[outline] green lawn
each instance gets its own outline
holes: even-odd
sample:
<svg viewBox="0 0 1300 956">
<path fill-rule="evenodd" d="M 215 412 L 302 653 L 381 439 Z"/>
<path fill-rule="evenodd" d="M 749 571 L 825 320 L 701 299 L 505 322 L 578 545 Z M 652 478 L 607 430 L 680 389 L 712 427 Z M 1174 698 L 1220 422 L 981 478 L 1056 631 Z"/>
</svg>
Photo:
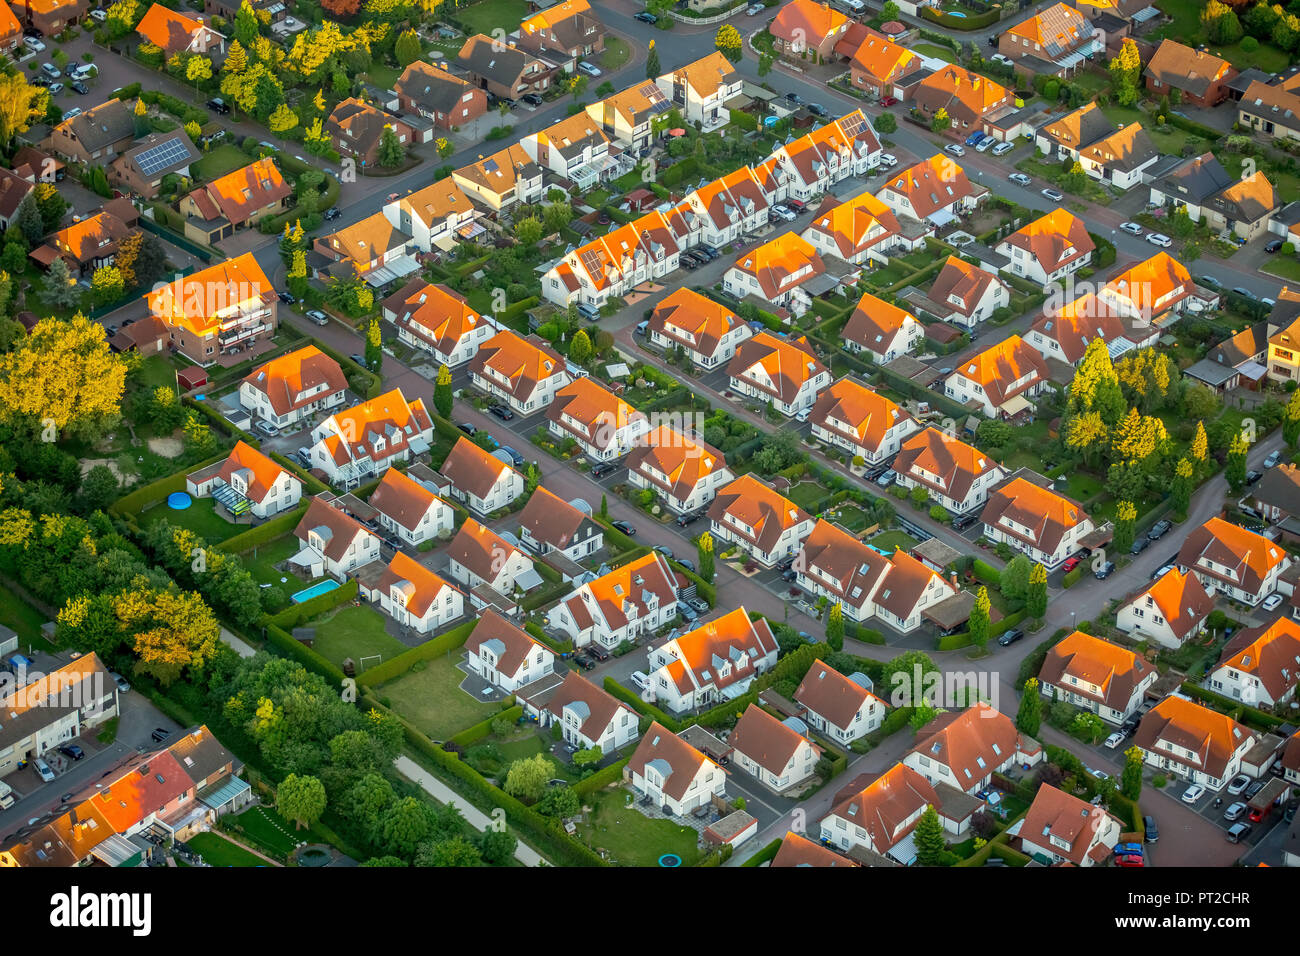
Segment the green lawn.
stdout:
<svg viewBox="0 0 1300 956">
<path fill-rule="evenodd" d="M 911 536 L 900 530 L 888 530 L 880 533 L 869 539 L 868 544 L 892 554 L 895 549 L 900 548 L 908 552 L 919 543 Z"/>
<path fill-rule="evenodd" d="M 1280 169 L 1270 164 L 1262 169 L 1268 179 L 1278 190 L 1284 203 L 1300 199 L 1300 176 Z M 1238 154 L 1229 154 L 1225 153 L 1221 160 L 1225 169 L 1233 179 L 1239 179 L 1242 171 L 1243 157 Z"/>
<path fill-rule="evenodd" d="M 48 618 L 8 588 L 0 587 L 0 621 L 15 631 L 20 639 L 20 649 L 26 649 L 27 645 L 31 645 L 39 649 L 48 651 L 53 650 L 52 645 L 42 637 L 41 628 Z"/>
<path fill-rule="evenodd" d="M 699 860 L 698 833 L 690 827 L 667 820 L 651 820 L 627 804 L 632 794 L 622 788 L 602 793 L 591 800 L 593 811 L 589 821 L 578 825 L 578 834 L 591 848 L 608 850 L 611 861 L 619 865 L 650 867 L 657 866 L 660 856 L 667 853 L 678 854 L 684 866 L 692 866 Z"/>
<path fill-rule="evenodd" d="M 792 486 L 787 497 L 809 513 L 820 510 L 822 503 L 826 501 L 830 494 L 825 487 L 814 481 L 802 481 Z"/>
<path fill-rule="evenodd" d="M 205 862 L 214 867 L 255 867 L 268 865 L 260 858 L 215 833 L 209 832 L 198 834 L 187 841 L 192 848 L 202 856 Z"/>
<path fill-rule="evenodd" d="M 627 64 L 631 57 L 631 49 L 627 42 L 611 34 L 607 34 L 605 38 L 605 46 L 600 58 L 600 67 L 607 72 L 617 71 Z"/>
<path fill-rule="evenodd" d="M 929 43 L 916 43 L 910 49 L 923 56 L 939 59 L 949 63 L 958 63 L 958 57 L 951 48 Z"/>
<path fill-rule="evenodd" d="M 282 572 L 274 569 L 274 565 L 291 557 L 300 550 L 301 542 L 291 534 L 270 541 L 240 555 L 244 565 L 260 583 L 269 583 L 278 585 L 286 589 L 297 590 L 299 581 L 305 587 L 309 582 L 291 573 Z M 288 578 L 283 583 L 280 578 Z"/>
<path fill-rule="evenodd" d="M 163 501 L 140 515 L 142 527 L 148 527 L 165 519 L 171 526 L 187 528 L 211 544 L 218 544 L 233 535 L 247 529 L 248 525 L 236 525 L 217 513 L 215 498 L 194 499 L 191 507 L 181 510 L 173 510 Z"/>
<path fill-rule="evenodd" d="M 315 843 L 328 842 L 309 828 L 297 832 L 293 823 L 285 820 L 271 807 L 256 806 L 227 821 L 232 829 L 236 829 L 242 839 L 273 856 L 286 857 L 302 842 Z"/>
<path fill-rule="evenodd" d="M 1279 255 L 1272 258 L 1260 268 L 1262 272 L 1282 278 L 1300 282 L 1300 261 L 1293 257 Z"/>
<path fill-rule="evenodd" d="M 399 79 L 403 70 L 382 64 L 373 64 L 367 72 L 368 78 L 372 84 L 386 90 L 391 90 Z M 454 59 L 463 43 L 460 43 L 455 50 L 449 54 L 449 59 Z"/>
<path fill-rule="evenodd" d="M 475 700 L 458 687 L 465 675 L 454 665 L 462 652 L 456 651 L 453 655 L 418 663 L 405 675 L 382 685 L 378 691 L 381 698 L 387 698 L 393 709 L 435 740 L 444 740 L 472 725 L 483 721 L 499 711 L 500 706 Z"/>
<path fill-rule="evenodd" d="M 227 143 L 215 147 L 206 155 L 192 166 L 195 181 L 207 182 L 247 165 L 252 161 L 249 156 L 236 146 Z"/>
<path fill-rule="evenodd" d="M 351 657 L 360 667 L 360 658 L 380 654 L 385 661 L 407 649 L 404 645 L 385 631 L 385 615 L 367 605 L 355 606 L 348 605 L 333 612 L 323 620 L 313 623 L 316 631 L 313 649 L 341 667 L 344 659 Z M 369 661 L 370 666 L 379 662 Z"/>
<path fill-rule="evenodd" d="M 869 519 L 865 512 L 856 506 L 840 505 L 834 514 L 829 513 L 825 516 L 847 530 L 855 533 L 863 531 L 873 519 Z"/>
<path fill-rule="evenodd" d="M 525 0 L 486 0 L 482 2 L 460 8 L 455 11 L 455 18 L 472 32 L 493 35 L 493 29 L 503 29 L 507 34 L 513 32 L 529 14 Z"/>
</svg>

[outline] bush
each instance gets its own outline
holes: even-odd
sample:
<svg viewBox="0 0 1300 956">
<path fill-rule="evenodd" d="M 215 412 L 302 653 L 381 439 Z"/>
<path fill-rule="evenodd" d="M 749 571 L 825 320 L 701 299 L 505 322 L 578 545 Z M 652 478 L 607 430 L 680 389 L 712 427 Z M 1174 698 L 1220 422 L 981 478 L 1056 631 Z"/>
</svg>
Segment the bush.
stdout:
<svg viewBox="0 0 1300 956">
<path fill-rule="evenodd" d="M 1073 570 L 1065 574 L 1062 580 L 1062 586 L 1067 589 L 1070 588 L 1080 580 L 1084 567 L 1081 565 Z"/>
</svg>

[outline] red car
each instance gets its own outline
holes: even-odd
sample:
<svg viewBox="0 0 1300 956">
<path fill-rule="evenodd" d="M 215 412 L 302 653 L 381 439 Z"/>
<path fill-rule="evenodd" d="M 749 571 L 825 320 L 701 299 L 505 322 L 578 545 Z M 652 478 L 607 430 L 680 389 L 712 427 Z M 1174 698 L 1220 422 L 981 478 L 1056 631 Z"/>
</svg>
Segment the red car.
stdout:
<svg viewBox="0 0 1300 956">
<path fill-rule="evenodd" d="M 1063 566 L 1063 570 L 1068 573 L 1076 568 L 1080 564 L 1082 559 L 1076 556 L 1067 559 Z"/>
<path fill-rule="evenodd" d="M 1271 808 L 1251 808 L 1248 818 L 1251 822 L 1258 823 L 1263 821 Z"/>
<path fill-rule="evenodd" d="M 885 107 L 890 107 L 897 104 L 900 101 L 896 98 L 891 96 L 887 96 L 880 99 L 880 106 Z"/>
<path fill-rule="evenodd" d="M 1128 854 L 1115 857 L 1113 861 L 1116 866 L 1134 868 L 1142 868 L 1144 865 L 1144 860 L 1142 856 L 1133 854 Z"/>
</svg>

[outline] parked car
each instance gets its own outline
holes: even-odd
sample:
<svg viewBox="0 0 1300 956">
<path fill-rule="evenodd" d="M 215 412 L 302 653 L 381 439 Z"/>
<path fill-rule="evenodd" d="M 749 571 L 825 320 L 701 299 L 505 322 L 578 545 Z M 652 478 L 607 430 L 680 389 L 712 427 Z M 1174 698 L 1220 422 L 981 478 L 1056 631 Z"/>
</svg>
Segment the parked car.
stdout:
<svg viewBox="0 0 1300 956">
<path fill-rule="evenodd" d="M 318 310 L 311 310 L 306 313 L 306 317 L 319 326 L 326 326 L 329 322 L 328 316 L 324 313 Z"/>
<path fill-rule="evenodd" d="M 1166 248 L 1172 246 L 1172 240 L 1168 236 L 1158 233 L 1151 233 L 1146 236 L 1147 241 L 1158 246 Z"/>
<path fill-rule="evenodd" d="M 1171 564 L 1167 564 L 1158 569 L 1151 575 L 1151 579 L 1154 580 L 1158 579 L 1174 569 L 1175 565 Z"/>
<path fill-rule="evenodd" d="M 992 147 L 992 155 L 997 156 L 1003 155 L 1011 151 L 1015 148 L 1015 144 L 1010 142 L 1001 142 Z"/>
<path fill-rule="evenodd" d="M 880 106 L 884 108 L 888 108 L 899 103 L 901 101 L 897 98 L 892 96 L 886 96 L 881 98 L 880 102 Z"/>
<path fill-rule="evenodd" d="M 709 603 L 702 598 L 697 597 L 690 599 L 687 603 L 695 610 L 701 614 L 707 613 L 710 609 Z"/>
<path fill-rule="evenodd" d="M 1144 231 L 1143 227 L 1139 224 L 1131 221 L 1127 221 L 1120 224 L 1120 229 L 1132 235 L 1140 237 Z"/>
<path fill-rule="evenodd" d="M 687 624 L 692 624 L 699 619 L 699 614 L 687 604 L 679 601 L 677 605 L 678 613 Z"/>
<path fill-rule="evenodd" d="M 602 662 L 608 661 L 611 658 L 609 652 L 595 644 L 593 644 L 583 649 L 587 652 L 586 653 L 596 660 Z"/>
<path fill-rule="evenodd" d="M 1085 765 L 1084 769 L 1089 774 L 1098 780 L 1103 781 L 1107 780 L 1111 777 L 1109 774 L 1103 771 L 1092 768 Z"/>
<path fill-rule="evenodd" d="M 643 691 L 649 687 L 649 676 L 643 671 L 637 670 L 630 675 L 630 679 L 635 686 Z"/>
<path fill-rule="evenodd" d="M 1109 735 L 1104 742 L 1104 746 L 1109 749 L 1114 749 L 1120 746 L 1125 739 L 1125 734 L 1117 730 Z"/>
<path fill-rule="evenodd" d="M 1135 855 L 1144 856 L 1144 849 L 1142 844 L 1134 842 L 1122 842 L 1115 845 L 1112 851 L 1113 855 L 1127 855 L 1131 854 Z"/>
<path fill-rule="evenodd" d="M 592 77 L 598 77 L 602 75 L 602 71 L 598 67 L 584 60 L 579 62 L 577 65 L 581 71 Z"/>
<path fill-rule="evenodd" d="M 1253 823 L 1263 822 L 1272 809 L 1271 805 L 1263 807 L 1254 807 L 1250 809 L 1248 816 L 1248 820 Z"/>
<path fill-rule="evenodd" d="M 1128 854 L 1113 857 L 1113 861 L 1116 866 L 1128 868 L 1140 868 L 1144 867 L 1144 858 L 1140 855 Z"/>
<path fill-rule="evenodd" d="M 880 166 L 887 168 L 894 168 L 898 163 L 897 157 L 889 153 L 884 153 L 880 158 Z"/>
<path fill-rule="evenodd" d="M 56 95 L 62 92 L 65 88 L 63 82 L 53 82 L 49 85 L 48 89 L 51 95 Z"/>
<path fill-rule="evenodd" d="M 1008 179 L 1012 182 L 1024 187 L 1028 187 L 1032 182 L 1029 176 L 1022 173 L 1017 172 L 1009 175 Z"/>
<path fill-rule="evenodd" d="M 527 93 L 520 98 L 522 102 L 535 107 L 540 107 L 544 101 L 542 95 L 535 93 Z"/>
<path fill-rule="evenodd" d="M 85 757 L 85 752 L 79 745 L 73 744 L 68 744 L 58 747 L 59 752 L 75 761 L 79 761 Z"/>
<path fill-rule="evenodd" d="M 208 109 L 223 115 L 230 114 L 230 107 L 218 96 L 207 101 L 206 105 Z"/>
<path fill-rule="evenodd" d="M 495 417 L 503 421 L 508 421 L 514 419 L 514 414 L 512 410 L 505 406 L 500 404 L 494 404 L 488 407 L 488 412 Z"/>
<path fill-rule="evenodd" d="M 592 466 L 589 472 L 590 477 L 595 478 L 600 478 L 615 471 L 616 467 L 614 464 L 607 462 L 598 462 Z"/>
<path fill-rule="evenodd" d="M 32 765 L 42 781 L 47 783 L 54 781 L 55 775 L 53 771 L 42 757 L 35 757 L 32 761 Z"/>
<path fill-rule="evenodd" d="M 1130 550 L 1130 554 L 1136 555 L 1142 553 L 1151 543 L 1150 539 L 1145 537 L 1135 538 L 1133 545 Z"/>
<path fill-rule="evenodd" d="M 1230 822 L 1236 821 L 1247 812 L 1248 806 L 1245 802 L 1237 801 L 1230 805 L 1224 812 L 1223 819 Z"/>
<path fill-rule="evenodd" d="M 523 455 L 511 447 L 506 445 L 501 445 L 498 450 L 504 453 L 509 457 L 516 468 L 523 468 L 526 464 L 526 460 Z"/>
<path fill-rule="evenodd" d="M 767 7 L 763 4 L 758 3 L 750 5 L 746 10 L 746 16 L 754 16 L 762 13 Z"/>
<path fill-rule="evenodd" d="M 652 25 L 657 23 L 658 18 L 647 11 L 642 11 L 634 14 L 634 19 Z"/>
<path fill-rule="evenodd" d="M 291 305 L 296 303 L 296 298 L 291 294 L 287 292 L 278 292 L 277 296 L 280 302 Z"/>
<path fill-rule="evenodd" d="M 52 79 L 59 79 L 62 75 L 58 67 L 51 62 L 48 61 L 41 64 L 40 68 L 43 73 Z"/>
<path fill-rule="evenodd" d="M 170 738 L 171 732 L 162 727 L 158 727 L 152 732 L 151 737 L 155 742 L 161 743 Z"/>
<path fill-rule="evenodd" d="M 796 199 L 787 199 L 783 201 L 787 207 L 798 213 L 806 212 L 807 206 L 803 201 Z"/>
<path fill-rule="evenodd" d="M 1151 815 L 1147 815 L 1143 818 L 1145 834 L 1144 841 L 1149 844 L 1158 842 L 1158 828 L 1155 820 Z"/>
<path fill-rule="evenodd" d="M 1252 831 L 1252 826 L 1248 823 L 1243 822 L 1234 824 L 1227 832 L 1226 839 L 1232 843 L 1239 843 L 1247 837 Z"/>
<path fill-rule="evenodd" d="M 875 483 L 882 488 L 888 488 L 897 480 L 897 473 L 892 469 L 888 469 L 875 479 Z"/>
<path fill-rule="evenodd" d="M 1012 628 L 1003 633 L 998 639 L 999 646 L 1008 646 L 1022 639 L 1024 635 L 1024 631 L 1017 628 Z"/>
<path fill-rule="evenodd" d="M 1281 605 L 1284 599 L 1283 596 L 1275 592 L 1271 594 L 1263 601 L 1262 606 L 1265 611 L 1272 611 Z"/>
<path fill-rule="evenodd" d="M 1171 530 L 1172 524 L 1168 519 L 1161 519 L 1148 531 L 1147 538 L 1152 541 L 1158 540 Z"/>
<path fill-rule="evenodd" d="M 1250 778 L 1244 774 L 1237 774 L 1229 783 L 1226 789 L 1229 794 L 1234 795 L 1241 795 L 1250 784 Z"/>
<path fill-rule="evenodd" d="M 1081 563 L 1082 559 L 1076 555 L 1066 560 L 1063 565 L 1063 571 L 1067 573 L 1074 570 Z"/>
<path fill-rule="evenodd" d="M 572 659 L 574 663 L 586 670 L 591 670 L 596 666 L 596 662 L 583 651 L 576 651 Z"/>
<path fill-rule="evenodd" d="M 599 310 L 587 304 L 580 304 L 575 307 L 578 313 L 589 321 L 596 321 L 600 316 Z"/>
<path fill-rule="evenodd" d="M 312 467 L 311 452 L 310 448 L 304 446 L 298 448 L 295 454 L 298 461 L 303 467 L 309 469 Z"/>
<path fill-rule="evenodd" d="M 636 535 L 636 529 L 629 523 L 623 520 L 620 519 L 611 521 L 611 526 L 625 535 L 631 537 Z"/>
<path fill-rule="evenodd" d="M 262 420 L 258 420 L 254 426 L 255 430 L 266 436 L 272 438 L 279 435 L 279 428 L 271 423 Z"/>
<path fill-rule="evenodd" d="M 1245 483 L 1247 487 L 1259 481 L 1262 476 L 1262 472 L 1255 470 L 1250 470 L 1246 472 Z"/>
<path fill-rule="evenodd" d="M 131 688 L 130 683 L 120 674 L 116 672 L 110 672 L 109 676 L 114 681 L 118 688 L 119 692 L 124 693 L 129 692 Z"/>
<path fill-rule="evenodd" d="M 1064 195 L 1059 191 L 1049 187 L 1050 188 L 1043 188 L 1040 192 L 1043 196 L 1054 202 L 1060 202 L 1064 199 Z"/>
<path fill-rule="evenodd" d="M 981 131 L 975 131 L 968 135 L 964 142 L 966 146 L 975 146 L 982 140 L 985 134 Z"/>
<path fill-rule="evenodd" d="M 1283 239 L 1278 238 L 1270 241 L 1264 246 L 1264 251 L 1269 254 L 1277 253 L 1282 247 L 1284 243 Z"/>
<path fill-rule="evenodd" d="M 1253 799 L 1264 787 L 1266 782 L 1262 780 L 1258 780 L 1251 783 L 1244 792 L 1243 795 L 1247 801 Z"/>
<path fill-rule="evenodd" d="M 35 37 L 31 36 L 25 36 L 22 42 L 26 48 L 33 52 L 43 52 L 46 48 L 43 42 Z"/>
<path fill-rule="evenodd" d="M 950 144 L 944 147 L 944 151 L 954 156 L 960 157 L 965 155 L 965 150 L 961 145 L 955 144 Z"/>
<path fill-rule="evenodd" d="M 341 212 L 336 206 L 328 208 L 323 214 L 323 219 L 327 221 L 333 220 L 338 218 L 341 216 Z"/>
<path fill-rule="evenodd" d="M 1275 450 L 1267 457 L 1263 463 L 1265 470 L 1275 467 L 1281 459 L 1281 452 Z"/>
<path fill-rule="evenodd" d="M 785 99 L 791 104 L 797 106 L 802 105 L 803 101 L 800 95 L 794 92 L 789 92 L 785 94 Z"/>
<path fill-rule="evenodd" d="M 690 271 L 697 269 L 700 265 L 699 261 L 687 254 L 682 254 L 679 258 L 679 263 Z"/>
<path fill-rule="evenodd" d="M 797 218 L 797 214 L 792 210 L 783 205 L 779 204 L 772 207 L 772 212 L 780 218 L 788 222 L 794 222 Z"/>
<path fill-rule="evenodd" d="M 674 556 L 672 549 L 663 545 L 655 545 L 652 550 L 658 553 L 668 559 L 672 559 Z"/>
<path fill-rule="evenodd" d="M 468 422 L 456 422 L 457 428 L 469 436 L 474 436 L 478 430 L 476 426 Z"/>
<path fill-rule="evenodd" d="M 704 517 L 704 512 L 699 511 L 678 515 L 676 519 L 676 524 L 680 527 L 686 527 Z"/>
<path fill-rule="evenodd" d="M 107 11 L 101 9 L 90 10 L 90 16 L 97 21 L 102 23 L 107 20 Z"/>
</svg>

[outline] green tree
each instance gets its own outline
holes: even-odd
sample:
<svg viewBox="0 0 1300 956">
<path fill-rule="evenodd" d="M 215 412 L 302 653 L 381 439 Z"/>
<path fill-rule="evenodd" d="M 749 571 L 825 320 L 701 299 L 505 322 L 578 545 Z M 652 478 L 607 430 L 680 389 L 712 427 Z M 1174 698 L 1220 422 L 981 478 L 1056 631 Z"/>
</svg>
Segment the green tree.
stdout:
<svg viewBox="0 0 1300 956">
<path fill-rule="evenodd" d="M 417 852 L 415 862 L 419 867 L 473 867 L 482 865 L 482 859 L 479 848 L 462 836 L 455 836 L 448 839 L 422 844 Z"/>
<path fill-rule="evenodd" d="M 927 806 L 916 825 L 913 838 L 917 853 L 917 863 L 922 866 L 938 866 L 943 864 L 947 850 L 942 826 L 937 813 L 933 806 Z"/>
<path fill-rule="evenodd" d="M 396 41 L 394 48 L 394 56 L 399 66 L 403 69 L 412 63 L 422 58 L 423 52 L 418 34 L 414 30 L 408 29 L 401 34 Z"/>
<path fill-rule="evenodd" d="M 1187 512 L 1194 483 L 1195 470 L 1191 463 L 1185 458 L 1181 458 L 1175 467 L 1174 474 L 1170 487 L 1171 502 L 1176 514 L 1183 515 Z"/>
<path fill-rule="evenodd" d="M 1124 766 L 1122 771 L 1120 789 L 1122 794 L 1129 799 L 1136 802 L 1140 797 L 1142 786 L 1143 754 L 1141 749 L 1135 746 L 1125 751 L 1124 756 Z"/>
<path fill-rule="evenodd" d="M 439 415 L 445 419 L 450 418 L 453 406 L 452 381 L 452 375 L 449 368 L 445 364 L 440 366 L 437 376 L 433 397 L 435 408 Z"/>
<path fill-rule="evenodd" d="M 41 214 L 43 231 L 42 235 L 47 234 L 55 229 L 59 225 L 70 206 L 66 199 L 60 194 L 55 183 L 47 182 L 38 182 L 34 190 L 34 195 Z"/>
<path fill-rule="evenodd" d="M 378 162 L 381 167 L 388 168 L 395 168 L 401 166 L 406 160 L 406 148 L 391 126 L 386 126 L 380 140 L 378 151 Z"/>
<path fill-rule="evenodd" d="M 707 583 L 712 583 L 715 576 L 715 560 L 714 541 L 710 532 L 704 530 L 697 540 L 697 564 L 699 576 Z"/>
<path fill-rule="evenodd" d="M 560 819 L 576 815 L 581 807 L 581 802 L 577 794 L 571 787 L 565 786 L 547 787 L 544 794 L 535 806 L 537 812 L 543 815 Z"/>
<path fill-rule="evenodd" d="M 1122 106 L 1131 106 L 1137 102 L 1141 67 L 1140 55 L 1135 42 L 1131 39 L 1125 38 L 1119 52 L 1109 63 L 1109 70 L 1117 103 Z"/>
<path fill-rule="evenodd" d="M 19 228 L 30 247 L 34 247 L 43 237 L 47 232 L 34 189 L 22 199 L 16 212 L 16 221 Z"/>
<path fill-rule="evenodd" d="M 574 335 L 570 343 L 569 352 L 569 358 L 578 365 L 584 365 L 591 359 L 593 352 L 591 341 L 586 331 L 580 329 Z"/>
<path fill-rule="evenodd" d="M 652 80 L 656 79 L 659 75 L 661 71 L 660 59 L 657 51 L 655 42 L 652 38 L 648 44 L 648 48 L 646 64 L 646 77 Z"/>
<path fill-rule="evenodd" d="M 1245 484 L 1248 446 L 1240 433 L 1235 433 L 1229 446 L 1225 462 L 1224 475 L 1233 494 L 1239 494 Z"/>
<path fill-rule="evenodd" d="M 743 41 L 738 29 L 730 24 L 723 23 L 715 35 L 715 48 L 720 52 L 730 61 L 734 63 L 739 62 L 743 55 Z"/>
<path fill-rule="evenodd" d="M 481 833 L 478 846 L 480 854 L 484 862 L 494 866 L 507 864 L 514 856 L 517 847 L 518 841 L 514 834 L 507 830 L 497 830 L 490 828 Z"/>
<path fill-rule="evenodd" d="M 1027 556 L 1019 553 L 1008 562 L 1002 572 L 999 587 L 1004 597 L 1011 601 L 1025 601 L 1028 595 L 1031 570 L 1031 563 Z"/>
<path fill-rule="evenodd" d="M 982 586 L 977 591 L 975 603 L 968 622 L 968 629 L 972 642 L 978 647 L 983 648 L 989 639 L 991 602 L 986 587 Z"/>
<path fill-rule="evenodd" d="M 1243 30 L 1236 14 L 1231 7 L 1216 0 L 1210 0 L 1201 12 L 1200 17 L 1206 40 L 1213 45 L 1228 45 L 1236 43 L 1242 36 Z"/>
<path fill-rule="evenodd" d="M 276 809 L 283 817 L 294 822 L 297 829 L 310 826 L 318 820 L 326 808 L 326 791 L 320 780 L 312 776 L 300 776 L 291 773 L 281 783 L 276 791 Z"/>
<path fill-rule="evenodd" d="M 371 318 L 367 327 L 365 357 L 367 367 L 371 372 L 379 373 L 383 363 L 382 335 L 379 317 L 375 316 Z"/>
<path fill-rule="evenodd" d="M 1028 736 L 1036 737 L 1041 726 L 1042 708 L 1042 700 L 1039 690 L 1039 681 L 1031 676 L 1024 685 L 1016 720 L 1017 729 Z"/>
<path fill-rule="evenodd" d="M 842 651 L 844 646 L 845 626 L 843 615 L 843 608 L 841 602 L 836 602 L 830 606 L 827 617 L 826 630 L 827 644 L 835 651 Z"/>
<path fill-rule="evenodd" d="M 91 294 L 97 306 L 103 306 L 119 301 L 125 294 L 126 289 L 124 280 L 120 271 L 117 267 L 109 265 L 96 269 L 91 279 Z"/>
<path fill-rule="evenodd" d="M 534 246 L 543 238 L 543 226 L 540 220 L 534 215 L 515 222 L 515 236 L 523 246 Z"/>
<path fill-rule="evenodd" d="M 81 292 L 66 260 L 61 256 L 54 259 L 46 273 L 42 287 L 37 296 L 46 305 L 55 309 L 66 310 L 75 306 L 81 301 Z"/>
<path fill-rule="evenodd" d="M 930 127 L 932 131 L 937 133 L 947 131 L 951 126 L 951 119 L 946 109 L 941 106 L 934 114 L 931 120 Z"/>
<path fill-rule="evenodd" d="M 1124 399 L 1117 373 L 1103 339 L 1097 338 L 1090 342 L 1070 384 L 1068 407 L 1073 411 L 1081 413 L 1095 411 L 1107 427 L 1111 427 L 1118 423 L 1127 411 L 1127 404 Z"/>
<path fill-rule="evenodd" d="M 282 135 L 289 132 L 298 126 L 299 118 L 295 111 L 285 103 L 281 103 L 271 112 L 267 122 L 270 130 L 274 133 Z"/>
<path fill-rule="evenodd" d="M 234 39 L 246 49 L 252 47 L 260 35 L 260 30 L 256 14 L 247 0 L 243 0 L 235 18 L 234 27 Z"/>
<path fill-rule="evenodd" d="M 21 70 L 10 73 L 0 73 L 0 144 L 8 144 L 16 133 L 25 132 L 33 122 L 46 115 L 49 104 L 49 92 L 45 88 L 30 85 Z"/>
<path fill-rule="evenodd" d="M 877 132 L 883 134 L 891 134 L 897 131 L 897 120 L 893 114 L 886 112 L 875 119 L 874 125 Z"/>
<path fill-rule="evenodd" d="M 506 793 L 532 802 L 538 800 L 546 789 L 548 781 L 553 777 L 555 768 L 551 760 L 541 753 L 531 757 L 518 759 L 511 764 L 507 772 L 504 789 Z"/>
<path fill-rule="evenodd" d="M 1048 602 L 1048 595 L 1047 576 L 1045 568 L 1040 564 L 1035 563 L 1031 569 L 1029 580 L 1029 586 L 1026 601 L 1026 612 L 1031 618 L 1041 619 L 1045 616 Z"/>
<path fill-rule="evenodd" d="M 1120 500 L 1116 506 L 1113 545 L 1116 551 L 1122 554 L 1128 552 L 1134 543 L 1137 509 L 1133 502 L 1128 500 Z"/>
<path fill-rule="evenodd" d="M 1284 439 L 1291 448 L 1295 450 L 1300 440 L 1300 388 L 1292 393 L 1285 409 L 1282 425 L 1282 431 Z"/>
</svg>

